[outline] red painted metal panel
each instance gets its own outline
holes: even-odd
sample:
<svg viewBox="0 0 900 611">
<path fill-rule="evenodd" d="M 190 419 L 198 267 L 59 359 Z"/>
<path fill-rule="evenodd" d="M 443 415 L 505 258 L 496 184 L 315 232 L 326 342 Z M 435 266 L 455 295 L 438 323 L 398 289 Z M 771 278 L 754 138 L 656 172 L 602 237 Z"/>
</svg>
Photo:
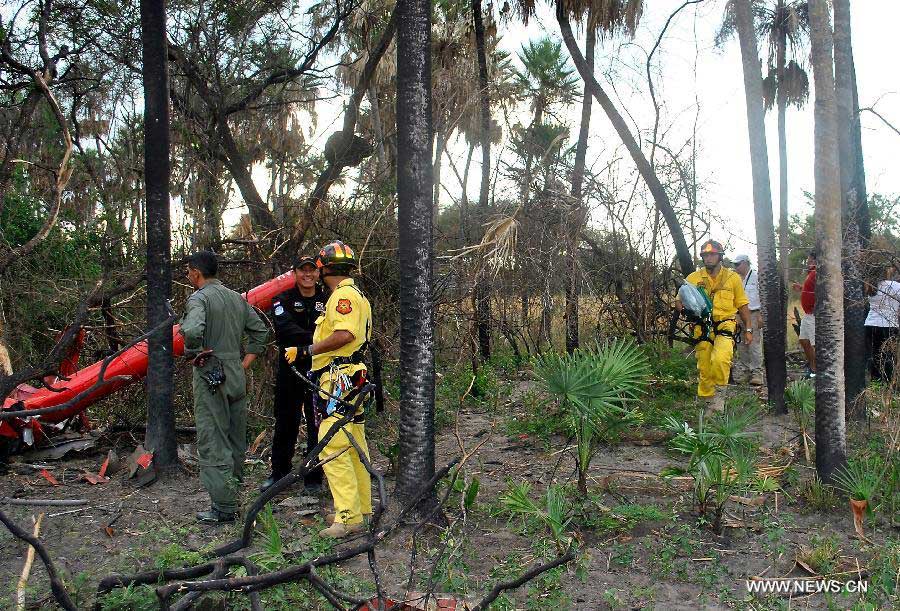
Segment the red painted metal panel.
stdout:
<svg viewBox="0 0 900 611">
<path fill-rule="evenodd" d="M 111 361 L 105 373 L 104 380 L 120 376 L 128 376 L 128 380 L 120 380 L 101 387 L 90 393 L 71 406 L 61 411 L 37 417 L 43 422 L 54 423 L 63 421 L 82 411 L 95 402 L 146 376 L 148 359 L 146 341 L 130 348 Z M 72 374 L 68 381 L 61 381 L 54 386 L 57 392 L 44 388 L 36 389 L 24 385 L 4 401 L 3 409 L 30 410 L 55 406 L 69 401 L 89 389 L 97 382 L 102 364 L 101 360 Z M 294 282 L 293 272 L 287 272 L 246 292 L 244 296 L 250 304 L 262 310 L 270 309 L 273 297 L 290 288 Z M 31 428 L 29 423 L 22 419 L 9 421 L 10 427 L 0 427 L 0 435 L 13 436 L 13 430 L 17 432 L 25 427 Z M 173 351 L 175 356 L 182 356 L 184 352 L 184 337 L 179 333 L 180 325 L 174 325 Z"/>
</svg>

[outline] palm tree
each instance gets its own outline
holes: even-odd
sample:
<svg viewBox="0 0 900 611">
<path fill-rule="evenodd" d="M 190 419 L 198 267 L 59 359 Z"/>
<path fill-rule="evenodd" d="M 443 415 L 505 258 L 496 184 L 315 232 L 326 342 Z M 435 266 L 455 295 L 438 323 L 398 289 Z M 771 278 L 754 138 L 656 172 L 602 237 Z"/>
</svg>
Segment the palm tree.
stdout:
<svg viewBox="0 0 900 611">
<path fill-rule="evenodd" d="M 568 59 L 562 51 L 562 44 L 545 37 L 537 41 L 530 41 L 523 46 L 518 56 L 523 68 L 513 71 L 520 93 L 520 101 L 530 101 L 533 116 L 528 127 L 517 128 L 517 139 L 524 161 L 524 170 L 521 188 L 522 209 L 527 211 L 531 203 L 534 158 L 544 157 L 548 151 L 545 146 L 555 140 L 546 138 L 547 134 L 559 127 L 546 120 L 554 115 L 556 106 L 572 104 L 577 96 L 577 77 L 574 69 L 569 66 Z M 529 328 L 530 294 L 533 283 L 523 277 L 521 284 L 521 324 L 524 332 Z M 546 289 L 542 300 L 544 313 L 541 321 L 548 321 L 552 298 Z M 523 276 L 530 276 L 530 270 L 526 266 L 531 258 L 522 256 L 520 260 L 520 270 Z M 549 326 L 541 323 L 541 337 L 549 341 Z"/>
<path fill-rule="evenodd" d="M 534 154 L 541 154 L 536 150 L 535 133 L 544 124 L 544 115 L 552 111 L 552 107 L 557 104 L 570 104 L 577 98 L 577 79 L 561 49 L 562 44 L 546 38 L 537 41 L 531 41 L 523 46 L 519 56 L 524 69 L 515 71 L 515 75 L 522 92 L 523 100 L 530 101 L 533 113 L 532 121 L 526 132 L 526 163 L 522 197 L 526 208 L 530 198 L 530 186 Z"/>
<path fill-rule="evenodd" d="M 594 76 L 576 43 L 570 23 L 570 15 L 585 15 L 591 5 L 595 6 L 595 19 L 600 19 L 601 23 L 622 24 L 603 29 L 612 31 L 623 27 L 633 32 L 639 19 L 642 8 L 642 0 L 589 0 L 578 2 L 557 0 L 556 14 L 565 44 L 586 87 L 603 109 L 629 153 L 641 176 L 645 181 L 673 239 L 679 266 L 684 276 L 694 271 L 694 263 L 684 237 L 684 233 L 665 189 L 624 119 Z M 525 18 L 534 13 L 534 0 L 520 0 L 519 9 Z"/>
<path fill-rule="evenodd" d="M 817 255 L 816 304 L 816 469 L 822 481 L 829 482 L 836 471 L 846 463 L 846 445 L 844 377 L 843 288 L 841 269 L 841 192 L 836 95 L 832 55 L 833 43 L 827 0 L 809 0 L 811 55 L 814 77 L 815 99 L 815 213 Z"/>
<path fill-rule="evenodd" d="M 768 50 L 768 74 L 763 81 L 763 94 L 767 111 L 777 105 L 779 152 L 779 258 L 781 265 L 781 299 L 786 313 L 789 268 L 787 264 L 789 234 L 788 205 L 786 111 L 788 104 L 800 108 L 805 104 L 809 94 L 809 77 L 797 59 L 802 57 L 809 30 L 807 1 L 803 0 L 775 0 L 773 5 L 763 0 L 752 0 L 751 6 L 757 39 L 766 43 Z M 722 26 L 716 37 L 716 44 L 720 46 L 735 33 L 733 2 L 726 5 Z"/>
<path fill-rule="evenodd" d="M 582 201 L 582 188 L 593 98 L 585 84 L 582 96 L 582 111 L 573 169 L 571 193 L 573 200 L 572 218 L 566 244 L 568 252 L 565 283 L 566 297 L 565 313 L 566 327 L 566 350 L 571 354 L 579 345 L 579 331 L 578 300 L 580 292 L 578 265 L 579 237 L 587 218 L 587 211 Z M 587 6 L 575 5 L 570 8 L 577 22 L 586 17 L 586 35 L 585 62 L 588 73 L 593 74 L 596 39 L 598 35 L 620 31 L 633 34 L 642 9 L 642 1 L 607 1 L 600 4 L 590 2 Z M 597 19 L 597 10 L 603 18 Z"/>
<path fill-rule="evenodd" d="M 753 195 L 760 275 L 760 286 L 762 310 L 767 332 L 764 338 L 764 347 L 769 401 L 778 413 L 787 413 L 784 398 L 786 380 L 785 343 L 786 327 L 783 291 L 777 264 L 772 216 L 772 207 L 764 114 L 763 86 L 750 0 L 732 0 L 728 6 L 728 13 L 739 38 L 743 70 L 753 184 Z"/>
<path fill-rule="evenodd" d="M 841 176 L 844 245 L 845 255 L 842 259 L 844 276 L 844 321 L 846 394 L 844 399 L 852 414 L 861 417 L 865 414 L 863 400 L 866 381 L 866 359 L 857 357 L 868 350 L 865 332 L 866 307 L 861 266 L 861 251 L 868 247 L 869 235 L 865 180 L 862 161 L 861 143 L 855 136 L 860 131 L 852 48 L 849 0 L 834 0 L 834 57 L 836 98 L 839 130 L 838 135 Z"/>
<path fill-rule="evenodd" d="M 491 161 L 490 157 L 491 141 L 490 94 L 488 84 L 488 79 L 485 34 L 481 0 L 472 0 L 472 9 L 476 41 L 476 52 L 478 68 L 481 144 L 482 156 L 482 168 L 479 197 L 479 209 L 482 216 L 487 210 L 489 191 Z M 476 276 L 473 297 L 473 308 L 480 355 L 483 360 L 490 358 L 490 309 L 484 279 Z"/>
<path fill-rule="evenodd" d="M 787 312 L 787 288 L 789 284 L 789 269 L 787 262 L 789 234 L 788 213 L 788 192 L 786 118 L 786 109 L 789 104 L 799 108 L 805 104 L 809 94 L 809 79 L 805 71 L 796 60 L 804 51 L 803 47 L 809 32 L 807 2 L 778 0 L 773 8 L 762 5 L 762 18 L 757 20 L 757 27 L 761 29 L 768 39 L 769 55 L 768 61 L 769 73 L 763 85 L 767 111 L 777 104 L 779 159 L 779 258 L 781 265 L 781 295 L 783 313 Z M 794 56 L 787 61 L 788 50 Z"/>
<path fill-rule="evenodd" d="M 170 198 L 169 193 L 170 181 L 169 88 L 168 84 L 165 0 L 142 0 L 140 7 L 143 56 L 144 118 L 144 174 L 146 187 L 147 247 L 146 273 L 147 277 L 147 327 L 155 328 L 168 318 L 168 302 L 171 296 Z M 167 326 L 150 336 L 148 343 L 147 397 L 148 413 L 145 446 L 154 453 L 154 464 L 164 467 L 177 463 L 177 446 L 175 432 L 175 415 L 173 401 L 173 370 L 172 327 Z"/>
<path fill-rule="evenodd" d="M 397 487 L 398 498 L 409 499 L 434 475 L 434 406 L 435 396 L 434 373 L 434 318 L 432 300 L 433 278 L 432 262 L 433 256 L 432 171 L 431 146 L 432 142 L 431 71 L 431 0 L 409 0 L 397 6 L 397 183 L 400 275 L 404 280 L 400 286 L 401 327 L 400 332 L 400 445 Z"/>
</svg>

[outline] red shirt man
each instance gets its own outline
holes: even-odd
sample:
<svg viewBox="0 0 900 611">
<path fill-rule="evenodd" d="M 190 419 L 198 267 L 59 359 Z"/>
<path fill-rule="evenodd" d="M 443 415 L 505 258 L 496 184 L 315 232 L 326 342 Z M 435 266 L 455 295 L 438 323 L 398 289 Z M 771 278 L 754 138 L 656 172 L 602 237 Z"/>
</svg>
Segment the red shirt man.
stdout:
<svg viewBox="0 0 900 611">
<path fill-rule="evenodd" d="M 816 274 L 815 263 L 813 262 L 812 266 L 809 270 L 806 278 L 802 286 L 800 300 L 804 313 L 813 315 L 815 307 L 815 290 Z"/>
</svg>

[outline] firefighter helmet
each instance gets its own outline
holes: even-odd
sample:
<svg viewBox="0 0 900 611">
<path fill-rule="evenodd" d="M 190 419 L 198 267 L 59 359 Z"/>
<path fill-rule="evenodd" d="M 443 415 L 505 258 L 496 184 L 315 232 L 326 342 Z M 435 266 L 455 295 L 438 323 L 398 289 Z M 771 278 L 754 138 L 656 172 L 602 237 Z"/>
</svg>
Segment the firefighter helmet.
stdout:
<svg viewBox="0 0 900 611">
<path fill-rule="evenodd" d="M 357 263 L 354 251 L 349 246 L 338 240 L 325 244 L 319 252 L 315 259 L 315 265 L 320 270 L 324 267 L 329 267 L 332 271 L 346 273 L 350 273 Z"/>
<path fill-rule="evenodd" d="M 725 255 L 725 251 L 722 245 L 717 241 L 710 239 L 703 243 L 701 247 L 701 256 L 709 253 L 713 253 L 721 255 Z"/>
</svg>

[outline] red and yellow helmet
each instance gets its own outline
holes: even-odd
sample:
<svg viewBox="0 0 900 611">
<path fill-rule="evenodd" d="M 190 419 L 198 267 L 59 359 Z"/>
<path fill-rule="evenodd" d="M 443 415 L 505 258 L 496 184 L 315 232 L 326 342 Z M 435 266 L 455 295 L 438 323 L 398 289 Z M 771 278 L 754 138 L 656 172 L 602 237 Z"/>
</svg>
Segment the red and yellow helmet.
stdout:
<svg viewBox="0 0 900 611">
<path fill-rule="evenodd" d="M 725 251 L 722 245 L 717 241 L 710 239 L 703 243 L 701 247 L 700 252 L 701 256 L 706 254 L 713 253 L 721 255 L 725 255 Z"/>
<path fill-rule="evenodd" d="M 324 267 L 329 267 L 332 271 L 349 273 L 356 266 L 357 262 L 354 251 L 348 246 L 341 241 L 337 240 L 324 245 L 315 258 L 315 265 L 320 270 Z"/>
</svg>

